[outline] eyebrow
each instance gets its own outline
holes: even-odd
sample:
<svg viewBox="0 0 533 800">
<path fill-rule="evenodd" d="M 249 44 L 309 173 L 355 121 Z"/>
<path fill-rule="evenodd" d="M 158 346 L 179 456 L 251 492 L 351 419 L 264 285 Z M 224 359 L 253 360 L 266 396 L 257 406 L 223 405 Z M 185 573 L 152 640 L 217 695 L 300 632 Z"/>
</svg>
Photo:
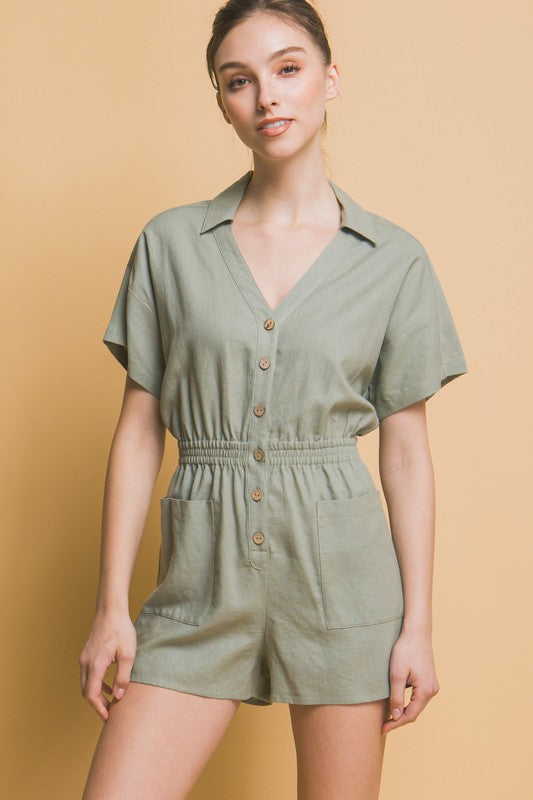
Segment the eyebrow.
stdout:
<svg viewBox="0 0 533 800">
<path fill-rule="evenodd" d="M 271 54 L 269 60 L 270 62 L 288 53 L 293 52 L 301 52 L 305 53 L 306 51 L 303 47 L 295 46 L 291 46 L 278 50 Z M 233 61 L 229 62 L 226 62 L 218 68 L 218 72 L 221 72 L 227 69 L 240 68 L 245 68 L 248 66 L 242 62 Z"/>
</svg>

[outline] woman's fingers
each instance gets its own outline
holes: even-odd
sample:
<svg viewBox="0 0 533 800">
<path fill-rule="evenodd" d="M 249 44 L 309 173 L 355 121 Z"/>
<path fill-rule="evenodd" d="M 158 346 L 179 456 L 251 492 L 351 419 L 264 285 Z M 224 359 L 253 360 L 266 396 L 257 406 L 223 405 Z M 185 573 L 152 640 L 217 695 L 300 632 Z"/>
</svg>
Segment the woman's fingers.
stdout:
<svg viewBox="0 0 533 800">
<path fill-rule="evenodd" d="M 403 632 L 398 638 L 392 650 L 390 662 L 390 692 L 389 711 L 392 717 L 382 724 L 382 733 L 386 733 L 400 726 L 414 721 L 433 696 L 440 690 L 435 672 L 433 653 L 430 638 L 424 633 L 420 634 Z M 412 688 L 411 697 L 408 703 L 404 708 L 404 693 L 407 686 Z M 395 709 L 399 709 L 402 712 L 398 715 Z"/>
<path fill-rule="evenodd" d="M 404 708 L 404 695 L 408 677 L 408 673 L 405 669 L 400 671 L 391 672 L 390 681 L 390 689 L 389 712 L 395 721 L 399 719 L 403 712 Z"/>
<path fill-rule="evenodd" d="M 382 727 L 382 733 L 387 733 L 388 731 L 405 723 L 404 695 L 408 677 L 408 671 L 397 669 L 394 672 L 391 668 L 390 681 L 390 689 L 389 712 L 392 716 L 392 720 L 387 720 Z"/>
<path fill-rule="evenodd" d="M 424 708 L 433 696 L 437 693 L 438 689 L 433 689 L 429 683 L 427 689 L 415 683 L 408 685 L 406 680 L 405 686 L 412 686 L 411 698 L 405 708 L 402 701 L 400 705 L 396 700 L 394 704 L 395 708 L 401 706 L 402 714 L 396 719 L 390 719 L 385 722 L 382 727 L 382 733 L 387 733 L 391 730 L 406 724 L 414 722 Z M 391 699 L 393 691 L 391 688 Z M 399 691 L 396 687 L 395 692 Z"/>
<path fill-rule="evenodd" d="M 122 698 L 127 688 L 133 663 L 135 658 L 136 646 L 135 637 L 132 637 L 131 642 L 121 648 L 117 653 L 117 668 L 113 685 L 113 694 L 118 699 Z"/>
<path fill-rule="evenodd" d="M 98 617 L 92 628 L 90 636 L 79 657 L 81 689 L 83 695 L 105 722 L 108 718 L 111 704 L 125 695 L 136 653 L 136 632 L 129 616 L 112 614 L 107 616 Z M 117 668 L 112 687 L 103 680 L 109 664 L 117 662 Z M 103 693 L 112 695 L 111 702 Z"/>
<path fill-rule="evenodd" d="M 86 690 L 84 695 L 90 704 L 103 719 L 107 721 L 108 715 L 108 711 L 110 704 L 109 700 L 102 694 L 103 675 L 106 671 L 100 667 L 93 666 L 92 670 L 90 670 L 87 682 Z"/>
</svg>

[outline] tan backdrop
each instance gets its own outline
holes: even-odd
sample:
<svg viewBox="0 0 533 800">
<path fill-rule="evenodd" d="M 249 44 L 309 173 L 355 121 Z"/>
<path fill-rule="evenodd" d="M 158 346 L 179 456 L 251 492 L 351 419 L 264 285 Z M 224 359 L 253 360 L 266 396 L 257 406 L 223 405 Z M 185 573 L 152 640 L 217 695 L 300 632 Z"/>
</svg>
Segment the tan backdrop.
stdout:
<svg viewBox="0 0 533 800">
<path fill-rule="evenodd" d="M 2 588 L 3 785 L 6 798 L 69 800 L 80 796 L 102 722 L 80 694 L 78 660 L 94 611 L 105 464 L 118 414 L 125 374 L 100 341 L 135 236 L 150 217 L 169 207 L 214 196 L 251 166 L 250 155 L 220 115 L 204 62 L 216 2 L 91 2 L 10 0 L 3 15 L 2 277 L 3 527 Z M 454 316 L 471 371 L 429 400 L 428 413 L 437 484 L 437 524 L 433 638 L 441 691 L 415 723 L 388 734 L 382 800 L 525 797 L 531 786 L 531 552 L 531 256 L 531 151 L 529 9 L 525 1 L 462 0 L 355 3 L 350 0 L 324 0 L 320 3 L 341 75 L 341 97 L 328 104 L 327 164 L 330 176 L 361 204 L 407 228 L 424 243 L 436 267 Z M 287 705 L 242 707 L 191 796 L 195 800 L 294 800 L 296 767 Z M 138 557 L 129 597 L 132 616 L 154 585 L 159 537 L 158 505 L 176 461 L 175 441 L 170 438 Z M 360 439 L 361 452 L 377 480 L 377 433 Z"/>
</svg>

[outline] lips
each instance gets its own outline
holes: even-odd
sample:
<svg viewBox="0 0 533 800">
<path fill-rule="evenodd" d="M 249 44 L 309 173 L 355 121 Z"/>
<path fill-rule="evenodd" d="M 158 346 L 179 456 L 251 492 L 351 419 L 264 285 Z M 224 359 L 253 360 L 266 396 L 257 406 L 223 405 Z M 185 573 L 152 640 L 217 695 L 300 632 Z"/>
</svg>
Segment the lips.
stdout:
<svg viewBox="0 0 533 800">
<path fill-rule="evenodd" d="M 287 121 L 287 122 L 291 121 L 291 118 L 281 117 L 273 118 L 266 119 L 260 122 L 257 127 L 257 130 L 261 130 L 273 123 L 278 122 Z"/>
</svg>

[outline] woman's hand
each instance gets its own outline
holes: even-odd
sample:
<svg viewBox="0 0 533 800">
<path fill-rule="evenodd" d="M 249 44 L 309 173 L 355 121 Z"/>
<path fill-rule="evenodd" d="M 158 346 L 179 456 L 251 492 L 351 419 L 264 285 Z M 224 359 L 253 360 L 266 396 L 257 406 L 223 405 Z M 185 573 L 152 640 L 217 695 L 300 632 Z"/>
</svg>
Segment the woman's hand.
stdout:
<svg viewBox="0 0 533 800">
<path fill-rule="evenodd" d="M 385 722 L 382 727 L 382 733 L 386 734 L 391 730 L 414 721 L 432 697 L 440 690 L 436 675 L 431 638 L 427 633 L 418 633 L 403 630 L 397 639 L 391 653 L 390 666 L 390 700 L 389 713 L 394 717 Z M 404 692 L 406 687 L 413 687 L 409 703 L 404 709 Z M 401 714 L 396 720 L 392 709 L 399 709 Z"/>
<path fill-rule="evenodd" d="M 114 696 L 118 700 L 125 694 L 136 652 L 136 631 L 128 613 L 120 612 L 101 612 L 96 614 L 88 639 L 79 657 L 81 685 L 82 694 L 95 709 L 105 722 L 108 718 L 111 702 L 103 695 L 103 691 Z M 103 679 L 108 666 L 114 662 L 118 663 L 112 689 Z"/>
</svg>

